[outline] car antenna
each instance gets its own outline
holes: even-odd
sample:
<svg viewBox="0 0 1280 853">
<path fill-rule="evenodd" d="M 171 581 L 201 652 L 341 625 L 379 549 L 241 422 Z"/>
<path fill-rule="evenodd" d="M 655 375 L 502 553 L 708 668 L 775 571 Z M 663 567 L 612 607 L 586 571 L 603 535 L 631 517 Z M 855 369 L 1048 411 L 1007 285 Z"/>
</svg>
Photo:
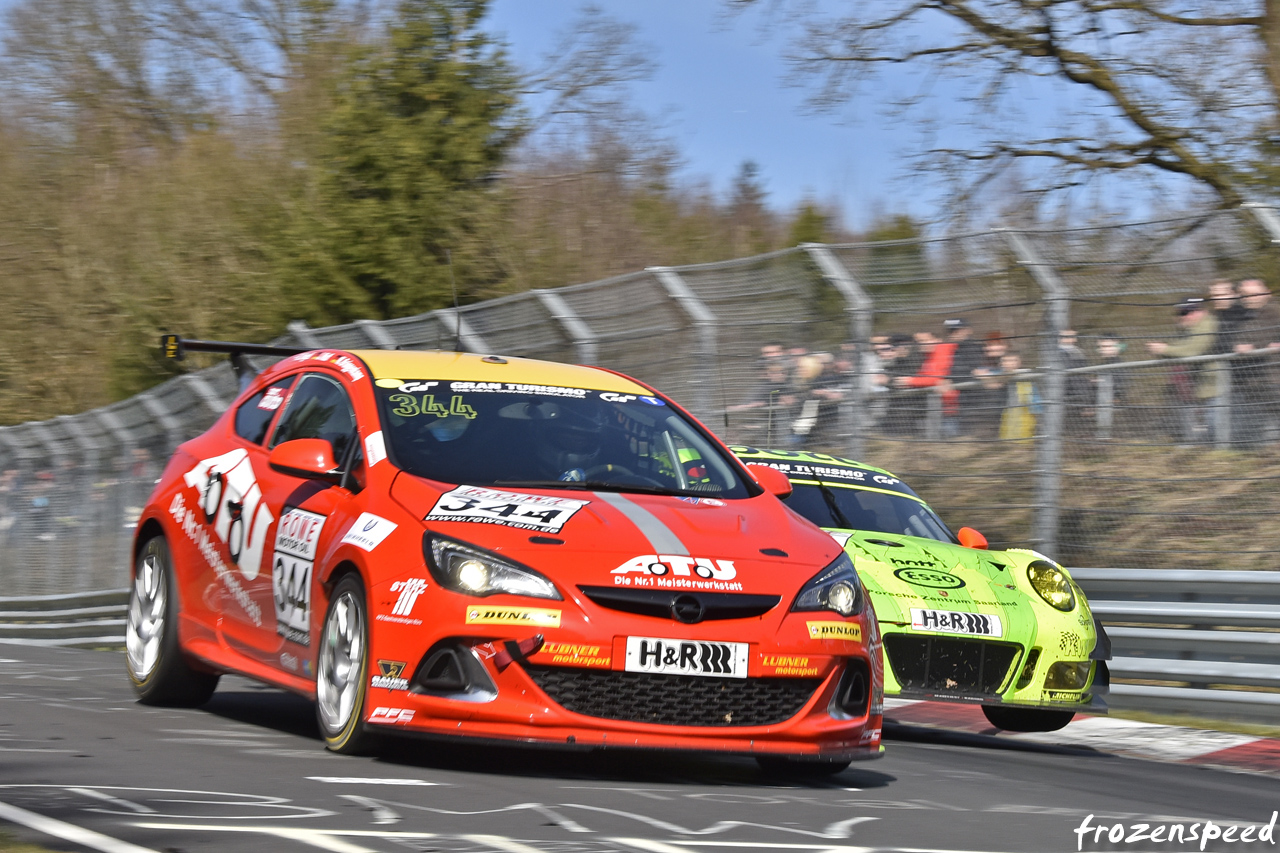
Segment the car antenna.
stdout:
<svg viewBox="0 0 1280 853">
<path fill-rule="evenodd" d="M 451 289 L 455 312 L 456 325 L 455 352 L 461 352 L 461 330 L 462 322 L 451 256 L 451 250 L 446 248 L 446 254 L 450 276 Z"/>
</svg>

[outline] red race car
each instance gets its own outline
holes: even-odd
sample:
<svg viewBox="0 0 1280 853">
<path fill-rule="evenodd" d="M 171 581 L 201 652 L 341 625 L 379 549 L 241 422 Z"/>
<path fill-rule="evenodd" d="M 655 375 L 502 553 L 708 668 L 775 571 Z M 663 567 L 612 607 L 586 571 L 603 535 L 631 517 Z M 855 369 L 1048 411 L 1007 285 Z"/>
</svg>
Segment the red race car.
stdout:
<svg viewBox="0 0 1280 853">
<path fill-rule="evenodd" d="M 166 339 L 170 355 L 193 349 L 231 352 L 245 386 L 233 405 L 206 433 L 182 445 L 170 460 L 138 523 L 127 629 L 127 671 L 144 703 L 198 705 L 208 700 L 222 672 L 235 672 L 312 698 L 327 748 L 344 754 L 368 749 L 375 734 L 393 732 L 567 745 L 727 751 L 754 755 L 767 769 L 830 773 L 879 752 L 883 676 L 876 622 L 851 562 L 831 537 L 786 509 L 776 496 L 791 491 L 785 476 L 770 468 L 743 464 L 681 407 L 641 382 L 604 369 L 450 352 L 287 350 L 243 344 Z M 290 355 L 256 377 L 246 370 L 245 352 Z"/>
</svg>

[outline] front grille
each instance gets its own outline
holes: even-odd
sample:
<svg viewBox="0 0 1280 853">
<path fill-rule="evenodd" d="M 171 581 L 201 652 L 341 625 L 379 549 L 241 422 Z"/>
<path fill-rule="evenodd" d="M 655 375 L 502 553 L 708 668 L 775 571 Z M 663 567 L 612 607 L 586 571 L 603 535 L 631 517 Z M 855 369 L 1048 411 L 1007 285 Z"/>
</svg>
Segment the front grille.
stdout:
<svg viewBox="0 0 1280 853">
<path fill-rule="evenodd" d="M 525 664 L 524 668 L 539 687 L 553 700 L 571 712 L 598 718 L 651 724 L 718 727 L 760 726 L 781 723 L 799 712 L 822 683 L 822 679 L 780 678 L 721 678 L 624 672 L 541 666 Z"/>
<path fill-rule="evenodd" d="M 885 657 L 903 690 L 925 690 L 944 693 L 967 693 L 996 694 L 1004 683 L 1011 667 L 1021 652 L 1020 645 L 987 641 L 903 634 L 889 634 L 884 636 Z"/>
</svg>

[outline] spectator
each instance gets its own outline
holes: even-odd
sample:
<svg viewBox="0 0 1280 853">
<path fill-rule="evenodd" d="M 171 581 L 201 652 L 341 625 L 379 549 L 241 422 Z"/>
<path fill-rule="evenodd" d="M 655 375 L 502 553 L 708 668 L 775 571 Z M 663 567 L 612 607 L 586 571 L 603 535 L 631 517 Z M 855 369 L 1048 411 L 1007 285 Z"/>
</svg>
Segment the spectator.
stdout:
<svg viewBox="0 0 1280 853">
<path fill-rule="evenodd" d="M 760 415 L 759 419 L 748 424 L 745 429 L 758 435 L 755 440 L 764 442 L 765 446 L 784 439 L 794 418 L 793 412 L 797 399 L 792 387 L 792 378 L 787 359 L 783 356 L 781 348 L 770 345 L 762 348 L 759 362 L 760 376 L 746 402 L 726 407 L 727 412 L 753 412 Z"/>
<path fill-rule="evenodd" d="M 1248 279 L 1240 282 L 1241 316 L 1236 325 L 1233 352 L 1248 355 L 1232 361 L 1232 437 L 1234 442 L 1246 447 L 1257 446 L 1264 441 L 1270 418 L 1275 414 L 1277 373 L 1274 355 L 1280 344 L 1280 312 L 1272 302 L 1269 288 L 1261 279 Z"/>
<path fill-rule="evenodd" d="M 1091 376 L 1078 370 L 1088 366 L 1088 360 L 1078 344 L 1078 335 L 1074 329 L 1064 329 L 1059 332 L 1058 344 L 1062 359 L 1062 366 L 1066 373 L 1064 377 L 1064 427 L 1067 435 L 1078 436 L 1085 434 L 1094 414 L 1095 397 Z"/>
<path fill-rule="evenodd" d="M 955 318 L 944 321 L 948 343 L 955 345 L 948 376 L 952 384 L 969 383 L 979 379 L 978 370 L 983 366 L 984 349 L 972 336 L 974 331 L 964 319 Z M 979 386 L 957 389 L 952 396 L 950 407 L 944 405 L 944 434 L 950 437 L 969 434 L 980 419 L 980 413 L 977 407 L 982 392 Z"/>
<path fill-rule="evenodd" d="M 1178 426 L 1178 440 L 1185 444 L 1212 439 L 1212 419 L 1207 416 L 1212 410 L 1217 394 L 1217 371 L 1203 369 L 1202 363 L 1174 364 L 1171 374 L 1170 389 L 1173 400 L 1179 411 Z M 1219 321 L 1207 308 L 1205 298 L 1192 297 L 1183 300 L 1177 307 L 1179 335 L 1173 343 L 1152 341 L 1146 343 L 1146 347 L 1153 355 L 1172 358 L 1184 358 L 1207 354 L 1214 344 L 1218 330 Z"/>
<path fill-rule="evenodd" d="M 922 434 L 927 410 L 924 393 L 906 393 L 901 391 L 890 395 L 884 421 L 884 433 L 892 437 L 915 437 Z M 905 389 L 911 387 L 904 381 L 915 377 L 922 368 L 925 355 L 913 337 L 903 334 L 891 337 L 889 356 L 885 363 L 885 373 L 889 380 L 889 386 L 896 389 Z"/>
<path fill-rule="evenodd" d="M 1122 430 L 1126 422 L 1129 404 L 1129 378 L 1126 372 L 1118 369 L 1112 369 L 1093 374 L 1091 378 L 1096 403 L 1095 418 L 1098 438 L 1110 438 L 1113 433 Z M 1104 331 L 1093 341 L 1099 365 L 1114 365 L 1120 363 L 1127 344 L 1112 332 Z"/>
<path fill-rule="evenodd" d="M 1230 280 L 1218 279 L 1210 285 L 1208 298 L 1211 308 L 1219 323 L 1219 330 L 1211 351 L 1214 355 L 1233 351 L 1235 330 L 1246 313 L 1246 308 L 1240 303 L 1235 285 Z"/>
<path fill-rule="evenodd" d="M 944 423 L 948 417 L 954 418 L 958 410 L 957 392 L 950 386 L 951 367 L 957 344 L 951 341 L 940 342 L 929 332 L 917 332 L 916 338 L 925 354 L 920 370 L 915 376 L 899 376 L 895 381 L 896 386 L 902 388 L 931 388 L 941 395 Z M 927 400 L 922 396 L 922 400 L 927 408 Z"/>
<path fill-rule="evenodd" d="M 974 395 L 973 409 L 975 433 L 978 437 L 991 439 L 998 438 L 1003 409 L 1006 401 L 1006 388 L 1002 378 L 1003 371 L 1002 359 L 1008 352 L 1008 344 L 999 331 L 986 334 L 983 343 L 983 362 L 972 372 L 983 383 Z"/>
<path fill-rule="evenodd" d="M 1004 381 L 1006 396 L 1005 407 L 1001 415 L 999 439 L 1013 441 L 1026 441 L 1034 438 L 1036 420 L 1040 412 L 1040 399 L 1033 382 L 1029 377 L 1019 375 L 1029 372 L 1022 367 L 1020 355 L 1009 351 L 1001 358 L 1001 371 Z"/>
</svg>

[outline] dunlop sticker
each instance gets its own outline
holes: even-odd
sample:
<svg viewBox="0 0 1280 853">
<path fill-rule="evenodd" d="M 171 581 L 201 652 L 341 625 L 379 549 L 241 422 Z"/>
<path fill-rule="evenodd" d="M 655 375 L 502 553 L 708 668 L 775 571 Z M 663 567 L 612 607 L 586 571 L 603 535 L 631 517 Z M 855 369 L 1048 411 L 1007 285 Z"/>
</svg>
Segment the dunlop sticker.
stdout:
<svg viewBox="0 0 1280 853">
<path fill-rule="evenodd" d="M 843 622 L 825 621 L 823 622 L 806 622 L 810 639 L 833 639 L 857 642 L 862 642 L 862 633 L 860 624 Z"/>
<path fill-rule="evenodd" d="M 523 625 L 533 627 L 561 627 L 561 610 L 556 610 L 529 608 L 479 606 L 470 608 L 466 612 L 465 624 L 474 624 Z"/>
</svg>

